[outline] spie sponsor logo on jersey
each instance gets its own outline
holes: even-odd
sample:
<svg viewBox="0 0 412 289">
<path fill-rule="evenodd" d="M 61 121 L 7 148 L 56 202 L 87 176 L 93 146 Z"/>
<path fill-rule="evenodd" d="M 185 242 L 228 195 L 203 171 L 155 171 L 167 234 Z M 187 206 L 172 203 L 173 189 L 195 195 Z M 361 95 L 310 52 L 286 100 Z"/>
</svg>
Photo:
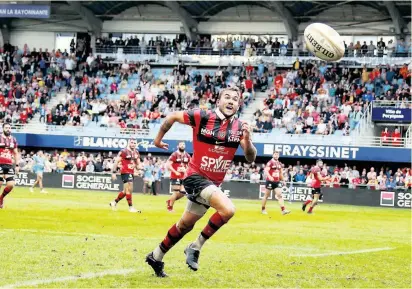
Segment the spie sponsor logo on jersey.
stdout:
<svg viewBox="0 0 412 289">
<path fill-rule="evenodd" d="M 230 167 L 232 161 L 230 160 L 224 160 L 222 155 L 218 158 L 214 158 L 205 156 L 202 157 L 201 168 L 202 170 L 210 172 L 222 173 L 227 171 Z"/>
</svg>

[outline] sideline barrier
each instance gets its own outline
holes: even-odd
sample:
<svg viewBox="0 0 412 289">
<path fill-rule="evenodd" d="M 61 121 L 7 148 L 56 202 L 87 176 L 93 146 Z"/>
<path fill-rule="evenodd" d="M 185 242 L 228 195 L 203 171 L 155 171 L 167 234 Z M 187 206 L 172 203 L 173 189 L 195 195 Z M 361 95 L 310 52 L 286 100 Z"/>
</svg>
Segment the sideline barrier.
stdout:
<svg viewBox="0 0 412 289">
<path fill-rule="evenodd" d="M 411 208 L 411 200 L 412 194 L 410 189 L 393 189 L 384 191 L 376 190 L 371 190 L 364 188 L 350 189 L 341 187 L 337 188 L 324 187 L 322 191 L 324 195 L 323 198 L 324 203 L 364 206 L 378 207 Z M 94 190 L 118 192 L 122 189 L 122 183 L 119 174 L 114 182 L 109 175 L 105 174 L 67 173 L 60 174 L 56 173 L 44 173 L 44 177 L 43 181 L 45 188 L 79 189 L 88 190 Z M 257 200 L 262 199 L 264 194 L 264 184 L 231 181 L 222 183 L 222 190 L 231 198 Z M 291 200 L 297 202 L 302 202 L 311 197 L 311 189 L 303 184 L 296 184 L 292 187 L 283 187 L 283 195 L 286 200 Z M 30 186 L 35 182 L 36 178 L 35 174 L 28 172 L 19 172 L 16 179 L 17 186 Z M 157 194 L 170 194 L 170 183 L 169 179 L 162 179 L 157 185 Z M 143 179 L 137 176 L 134 181 L 134 190 L 138 192 L 142 191 L 143 185 Z M 269 199 L 274 199 L 271 195 Z"/>
</svg>

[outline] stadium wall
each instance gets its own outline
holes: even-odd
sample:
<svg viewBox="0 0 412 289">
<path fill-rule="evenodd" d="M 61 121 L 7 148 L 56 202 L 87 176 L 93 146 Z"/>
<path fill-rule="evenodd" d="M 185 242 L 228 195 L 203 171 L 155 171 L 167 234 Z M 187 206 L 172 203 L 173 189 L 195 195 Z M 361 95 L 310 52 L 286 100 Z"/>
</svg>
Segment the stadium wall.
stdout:
<svg viewBox="0 0 412 289">
<path fill-rule="evenodd" d="M 370 190 L 363 188 L 356 189 L 340 188 L 328 188 L 324 187 L 322 191 L 324 195 L 322 202 L 329 204 L 338 204 L 378 207 L 411 208 L 411 190 L 394 190 L 386 191 Z M 95 174 L 77 174 L 67 173 L 63 174 L 51 173 L 45 173 L 43 181 L 45 187 L 59 189 L 70 189 L 93 190 L 112 192 L 119 192 L 122 188 L 122 183 L 119 176 L 114 182 L 111 178 L 111 175 Z M 257 200 L 262 199 L 264 194 L 264 185 L 244 182 L 236 182 L 235 181 L 222 183 L 222 191 L 231 198 Z M 292 199 L 292 201 L 302 202 L 311 197 L 311 189 L 303 185 L 299 186 L 290 187 L 283 187 L 283 195 L 286 200 Z M 35 174 L 28 172 L 20 172 L 16 179 L 17 186 L 30 186 L 35 182 L 36 178 Z M 169 179 L 163 179 L 157 186 L 157 194 L 168 194 L 171 192 Z M 141 191 L 143 187 L 143 179 L 137 176 L 134 181 L 134 187 L 136 191 Z M 273 199 L 272 194 L 269 199 Z M 292 193 L 289 193 L 290 189 Z"/>
<path fill-rule="evenodd" d="M 199 34 L 271 34 L 288 35 L 283 22 L 250 22 L 244 21 L 240 22 L 236 21 L 208 21 L 206 22 L 199 22 L 197 29 Z M 182 25 L 180 21 L 139 21 L 117 20 L 103 21 L 103 32 L 139 33 L 169 33 L 173 34 L 180 33 L 184 33 L 181 29 Z M 393 23 L 390 21 L 381 22 L 361 24 L 353 22 L 333 22 L 329 24 L 336 28 L 337 31 L 343 35 L 376 35 L 381 36 L 394 34 L 390 32 L 390 27 L 393 27 Z M 300 23 L 299 28 L 300 35 L 304 30 L 310 23 Z M 408 27 L 412 26 L 409 22 Z"/>
<path fill-rule="evenodd" d="M 52 50 L 56 48 L 55 47 L 56 36 L 54 32 L 36 31 L 13 31 L 10 35 L 10 43 L 21 48 L 23 48 L 25 44 L 28 44 L 30 49 L 36 48 L 38 52 L 39 48 Z"/>
</svg>

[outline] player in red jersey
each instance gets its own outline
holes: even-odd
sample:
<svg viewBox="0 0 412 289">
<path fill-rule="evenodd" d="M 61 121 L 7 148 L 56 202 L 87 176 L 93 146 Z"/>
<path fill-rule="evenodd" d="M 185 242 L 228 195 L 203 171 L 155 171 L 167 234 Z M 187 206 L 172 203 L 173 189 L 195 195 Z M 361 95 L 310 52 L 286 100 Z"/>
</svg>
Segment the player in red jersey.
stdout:
<svg viewBox="0 0 412 289">
<path fill-rule="evenodd" d="M 323 176 L 322 177 L 321 170 L 322 172 L 323 162 L 322 160 L 318 160 L 316 166 L 314 166 L 311 170 L 311 175 L 312 181 L 311 185 L 312 189 L 312 200 L 307 200 L 303 205 L 301 210 L 305 211 L 307 205 L 310 204 L 310 207 L 307 213 L 312 214 L 313 209 L 316 205 L 319 199 L 321 200 L 322 199 L 321 186 L 322 181 L 326 180 L 328 178 Z"/>
<path fill-rule="evenodd" d="M 273 154 L 273 158 L 268 162 L 265 168 L 265 172 L 267 177 L 265 186 L 266 188 L 265 195 L 262 200 L 262 207 L 261 214 L 267 214 L 266 209 L 266 204 L 267 200 L 273 190 L 275 193 L 275 197 L 278 201 L 281 209 L 282 214 L 285 215 L 291 212 L 285 208 L 284 201 L 281 188 L 284 182 L 283 175 L 283 164 L 279 160 L 279 152 L 275 151 Z"/>
<path fill-rule="evenodd" d="M 119 161 L 121 165 L 120 171 L 123 184 L 123 190 L 119 193 L 117 198 L 114 201 L 110 202 L 110 205 L 113 210 L 116 210 L 117 203 L 125 197 L 128 203 L 129 207 L 129 212 L 136 213 L 136 212 L 141 213 L 141 211 L 133 207 L 132 200 L 133 184 L 135 172 L 139 168 L 140 164 L 140 155 L 136 148 L 137 143 L 135 139 L 129 139 L 127 147 L 119 152 L 118 156 L 115 161 L 113 165 L 112 174 L 112 179 L 115 180 L 116 178 L 116 173 L 118 166 Z"/>
<path fill-rule="evenodd" d="M 170 170 L 171 174 L 170 179 L 173 193 L 169 200 L 166 201 L 168 211 L 173 212 L 173 206 L 175 201 L 180 199 L 185 196 L 185 193 L 183 183 L 184 176 L 191 158 L 191 157 L 185 150 L 185 143 L 181 141 L 178 145 L 178 150 L 176 151 L 170 156 L 166 165 L 169 170 Z"/>
<path fill-rule="evenodd" d="M 3 126 L 3 132 L 0 138 L 0 185 L 6 180 L 6 185 L 0 197 L 0 209 L 4 208 L 3 207 L 4 198 L 11 192 L 15 184 L 14 177 L 19 171 L 19 167 L 20 155 L 18 151 L 18 145 L 16 140 L 11 134 L 11 125 L 6 122 Z"/>
<path fill-rule="evenodd" d="M 195 241 L 186 247 L 185 251 L 186 257 L 186 264 L 194 271 L 198 270 L 198 260 L 201 248 L 206 241 L 215 234 L 217 230 L 229 221 L 235 213 L 235 208 L 232 202 L 222 191 L 219 187 L 223 180 L 227 171 L 230 167 L 239 144 L 243 149 L 245 157 L 248 162 L 254 162 L 256 155 L 256 149 L 252 143 L 249 125 L 238 120 L 235 116 L 239 108 L 240 94 L 238 88 L 223 88 L 219 94 L 216 110 L 212 111 L 196 110 L 172 113 L 167 116 L 160 129 L 154 143 L 159 148 L 168 149 L 168 144 L 162 142 L 163 137 L 176 121 L 193 127 L 193 154 L 183 183 L 188 199 L 187 207 L 180 220 L 170 228 L 166 236 L 156 249 L 146 256 L 146 262 L 152 267 L 157 277 L 167 277 L 162 260 L 165 254 L 186 234 L 192 230 L 197 221 L 203 217 L 210 206 L 217 211 L 210 218 L 208 223 Z"/>
</svg>

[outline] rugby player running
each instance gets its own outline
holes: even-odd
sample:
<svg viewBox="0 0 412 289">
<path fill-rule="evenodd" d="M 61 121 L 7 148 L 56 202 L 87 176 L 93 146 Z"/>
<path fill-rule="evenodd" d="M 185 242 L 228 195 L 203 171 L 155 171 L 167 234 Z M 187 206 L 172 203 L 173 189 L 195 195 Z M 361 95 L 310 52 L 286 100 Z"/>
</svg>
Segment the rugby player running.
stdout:
<svg viewBox="0 0 412 289">
<path fill-rule="evenodd" d="M 117 203 L 125 197 L 127 201 L 129 208 L 129 212 L 134 213 L 140 213 L 142 212 L 134 207 L 132 201 L 133 185 L 134 177 L 136 173 L 140 166 L 140 155 L 136 148 L 137 144 L 136 139 L 129 139 L 127 147 L 121 150 L 118 154 L 117 158 L 113 164 L 112 171 L 112 181 L 117 179 L 116 172 L 118 168 L 118 164 L 121 164 L 120 172 L 123 183 L 123 191 L 119 192 L 117 198 L 111 202 L 109 204 L 113 211 L 117 209 Z"/>
<path fill-rule="evenodd" d="M 211 237 L 234 216 L 235 208 L 232 202 L 222 191 L 219 187 L 223 180 L 227 171 L 230 167 L 237 149 L 240 144 L 244 152 L 245 157 L 248 162 L 253 162 L 256 157 L 256 149 L 252 143 L 249 125 L 237 119 L 235 115 L 239 109 L 240 93 L 237 88 L 225 88 L 219 93 L 217 108 L 213 111 L 196 110 L 175 112 L 168 115 L 162 125 L 154 141 L 155 146 L 168 150 L 168 144 L 162 142 L 163 137 L 170 129 L 175 122 L 191 126 L 193 130 L 193 140 L 194 152 L 183 182 L 188 200 L 185 211 L 179 221 L 170 228 L 162 242 L 150 253 L 146 257 L 146 261 L 153 269 L 157 277 L 165 277 L 163 257 L 186 234 L 192 230 L 196 222 L 203 217 L 210 206 L 216 210 L 196 240 L 187 246 L 184 252 L 186 256 L 186 263 L 191 270 L 197 271 L 199 267 L 198 260 L 202 246 Z"/>
<path fill-rule="evenodd" d="M 3 126 L 3 132 L 0 136 L 0 185 L 6 180 L 6 185 L 0 197 L 0 209 L 3 209 L 4 198 L 13 190 L 15 183 L 15 175 L 18 175 L 19 171 L 20 154 L 18 150 L 18 145 L 17 141 L 11 134 L 11 125 L 6 122 Z"/>
<path fill-rule="evenodd" d="M 167 162 L 167 167 L 171 173 L 170 179 L 171 183 L 171 188 L 173 192 L 172 196 L 166 201 L 168 211 L 173 213 L 173 207 L 175 201 L 180 199 L 185 196 L 185 193 L 183 183 L 184 176 L 187 169 L 188 164 L 190 161 L 191 157 L 185 150 L 185 143 L 181 141 L 178 145 L 178 150 L 173 153 L 169 158 Z"/>
<path fill-rule="evenodd" d="M 322 176 L 321 170 L 322 171 L 323 162 L 322 160 L 318 160 L 315 166 L 311 169 L 312 181 L 311 185 L 312 189 L 312 200 L 307 200 L 302 206 L 302 210 L 304 211 L 306 210 L 306 206 L 310 204 L 309 210 L 308 210 L 307 214 L 312 214 L 314 207 L 318 204 L 318 200 L 322 200 L 322 196 L 323 196 L 321 189 L 322 181 L 326 181 L 327 177 Z"/>
</svg>

